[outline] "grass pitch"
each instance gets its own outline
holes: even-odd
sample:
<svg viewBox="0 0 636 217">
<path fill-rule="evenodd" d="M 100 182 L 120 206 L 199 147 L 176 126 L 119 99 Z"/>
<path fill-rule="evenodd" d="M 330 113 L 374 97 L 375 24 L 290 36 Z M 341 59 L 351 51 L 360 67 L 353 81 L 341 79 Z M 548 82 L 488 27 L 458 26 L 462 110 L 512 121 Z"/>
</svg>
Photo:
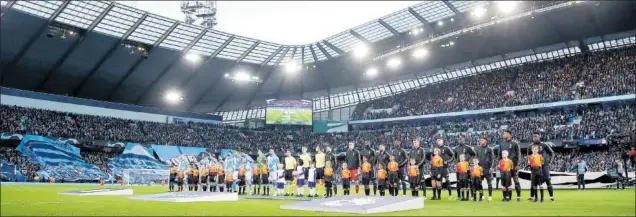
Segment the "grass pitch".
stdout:
<svg viewBox="0 0 636 217">
<path fill-rule="evenodd" d="M 315 212 L 303 212 L 279 209 L 280 205 L 294 203 L 296 201 L 254 200 L 241 199 L 236 202 L 194 203 L 182 203 L 154 202 L 129 200 L 127 196 L 87 196 L 57 195 L 63 191 L 82 190 L 102 188 L 99 186 L 84 186 L 0 186 L 1 216 L 123 216 L 234 216 L 238 215 L 245 216 L 252 215 L 285 216 L 300 215 L 304 216 L 349 215 L 354 216 L 358 214 Z M 635 201 L 636 193 L 633 188 L 621 191 L 611 190 L 590 190 L 586 191 L 566 190 L 559 190 L 555 192 L 556 203 L 533 204 L 525 200 L 529 195 L 528 190 L 522 193 L 524 200 L 520 203 L 516 202 L 506 203 L 501 203 L 501 191 L 494 192 L 493 202 L 471 202 L 449 201 L 445 190 L 441 201 L 435 201 L 425 200 L 425 209 L 380 214 L 376 215 L 419 216 L 515 216 L 523 215 L 530 216 L 635 216 Z M 167 187 L 133 187 L 135 195 L 161 193 L 167 192 Z"/>
</svg>

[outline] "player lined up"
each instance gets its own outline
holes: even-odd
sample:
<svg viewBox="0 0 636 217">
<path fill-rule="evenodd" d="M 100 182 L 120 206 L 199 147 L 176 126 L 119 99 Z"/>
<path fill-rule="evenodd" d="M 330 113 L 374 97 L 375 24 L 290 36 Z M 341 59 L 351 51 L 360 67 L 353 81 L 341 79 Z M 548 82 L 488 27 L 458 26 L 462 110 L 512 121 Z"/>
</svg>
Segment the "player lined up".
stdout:
<svg viewBox="0 0 636 217">
<path fill-rule="evenodd" d="M 419 139 L 414 139 L 411 152 L 407 153 L 401 146 L 401 141 L 393 142 L 394 148 L 387 152 L 384 145 L 379 145 L 379 151 L 375 151 L 367 141 L 359 152 L 355 147 L 355 143 L 350 143 L 344 157 L 345 161 L 339 167 L 330 147 L 326 147 L 327 152 L 323 153 L 321 147 L 316 147 L 315 162 L 307 151 L 307 146 L 302 148 L 302 153 L 297 160 L 288 150 L 283 165 L 271 149 L 268 156 L 266 158 L 260 151 L 255 165 L 248 171 L 245 163 L 240 163 L 237 171 L 232 171 L 232 167 L 224 167 L 222 163 L 211 162 L 209 169 L 201 164 L 202 172 L 195 168 L 190 168 L 185 172 L 172 167 L 170 171 L 170 191 L 175 191 L 173 183 L 177 183 L 179 187 L 176 191 L 183 191 L 184 175 L 188 175 L 188 190 L 198 191 L 199 180 L 203 191 L 221 191 L 235 192 L 234 185 L 238 184 L 238 194 L 245 195 L 249 185 L 252 195 L 270 196 L 269 187 L 275 188 L 274 196 L 295 196 L 303 197 L 305 190 L 309 188 L 309 197 L 317 197 L 316 186 L 325 186 L 325 197 L 337 195 L 337 183 L 342 181 L 343 195 L 350 195 L 352 186 L 358 196 L 361 179 L 365 196 L 371 196 L 371 186 L 375 197 L 380 190 L 380 196 L 386 196 L 385 191 L 388 190 L 390 196 L 398 196 L 400 187 L 406 196 L 406 182 L 410 185 L 411 196 L 420 196 L 418 191 L 423 191 L 423 197 L 427 196 L 425 179 L 426 151 L 420 147 Z M 442 189 L 446 188 L 451 200 L 452 196 L 448 168 L 455 161 L 457 184 L 457 199 L 463 201 L 485 201 L 482 181 L 486 181 L 488 193 L 488 201 L 492 201 L 492 187 L 493 172 L 497 173 L 496 183 L 502 185 L 503 201 L 512 201 L 512 188 L 516 191 L 517 201 L 521 201 L 521 190 L 518 178 L 519 163 L 521 159 L 520 147 L 517 141 L 512 139 L 512 133 L 505 129 L 503 135 L 504 141 L 499 144 L 499 155 L 497 160 L 485 137 L 480 139 L 480 145 L 474 148 L 466 145 L 463 136 L 459 140 L 459 144 L 454 150 L 444 144 L 444 138 L 437 139 L 436 144 L 432 151 L 430 166 L 431 189 L 433 193 L 432 200 L 441 200 Z M 534 132 L 528 160 L 530 164 L 532 180 L 530 200 L 537 202 L 543 202 L 543 183 L 546 184 L 551 201 L 554 201 L 549 169 L 546 165 L 553 153 L 549 145 L 540 142 L 540 134 Z"/>
</svg>

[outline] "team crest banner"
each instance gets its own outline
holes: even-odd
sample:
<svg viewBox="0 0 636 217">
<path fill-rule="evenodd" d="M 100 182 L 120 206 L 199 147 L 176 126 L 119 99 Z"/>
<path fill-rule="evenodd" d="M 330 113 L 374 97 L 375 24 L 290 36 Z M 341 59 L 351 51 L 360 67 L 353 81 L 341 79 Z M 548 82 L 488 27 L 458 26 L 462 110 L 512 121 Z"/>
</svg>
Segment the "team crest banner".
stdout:
<svg viewBox="0 0 636 217">
<path fill-rule="evenodd" d="M 81 159 L 79 148 L 75 147 L 73 144 L 75 140 L 52 140 L 46 137 L 30 135 L 25 135 L 18 147 L 16 149 L 33 162 L 41 167 L 38 173 L 41 177 L 52 177 L 58 180 L 72 181 L 83 180 L 87 180 L 108 179 L 108 175 L 95 166 L 87 163 Z"/>
</svg>

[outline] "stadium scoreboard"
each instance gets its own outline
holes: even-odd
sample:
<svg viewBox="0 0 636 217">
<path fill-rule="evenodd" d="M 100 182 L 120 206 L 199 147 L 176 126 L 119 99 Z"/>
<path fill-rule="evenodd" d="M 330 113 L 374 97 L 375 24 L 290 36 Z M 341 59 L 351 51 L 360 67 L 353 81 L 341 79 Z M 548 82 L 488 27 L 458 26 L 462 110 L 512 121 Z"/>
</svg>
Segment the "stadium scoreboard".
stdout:
<svg viewBox="0 0 636 217">
<path fill-rule="evenodd" d="M 265 123 L 268 124 L 295 125 L 312 125 L 312 119 L 313 115 L 312 106 L 312 101 L 308 100 L 286 100 L 270 99 L 266 101 L 267 103 L 265 119 L 266 119 Z"/>
</svg>

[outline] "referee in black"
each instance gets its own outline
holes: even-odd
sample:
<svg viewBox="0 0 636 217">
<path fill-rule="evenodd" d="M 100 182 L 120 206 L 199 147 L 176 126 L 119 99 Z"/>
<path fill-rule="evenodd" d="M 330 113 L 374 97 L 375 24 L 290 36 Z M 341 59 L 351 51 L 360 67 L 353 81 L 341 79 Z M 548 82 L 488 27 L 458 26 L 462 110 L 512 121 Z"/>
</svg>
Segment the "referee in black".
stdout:
<svg viewBox="0 0 636 217">
<path fill-rule="evenodd" d="M 403 195 L 406 195 L 406 183 L 404 179 L 406 174 L 405 171 L 407 166 L 408 160 L 407 152 L 401 147 L 401 142 L 399 139 L 395 139 L 393 145 L 394 143 L 394 147 L 392 151 L 391 150 L 391 155 L 395 156 L 395 159 L 398 164 L 399 169 L 398 171 L 398 175 L 400 179 L 401 185 L 403 191 Z M 399 190 L 397 188 L 396 190 L 396 194 L 397 196 Z M 399 189 L 399 184 L 398 187 Z"/>
<path fill-rule="evenodd" d="M 422 191 L 423 189 L 423 195 L 426 200 L 426 196 L 427 197 L 425 181 L 424 170 L 426 162 L 426 153 L 424 149 L 420 146 L 420 139 L 416 137 L 413 140 L 412 148 L 409 154 L 409 158 L 414 158 L 416 162 L 416 164 L 420 172 L 421 179 L 420 188 Z"/>
</svg>

